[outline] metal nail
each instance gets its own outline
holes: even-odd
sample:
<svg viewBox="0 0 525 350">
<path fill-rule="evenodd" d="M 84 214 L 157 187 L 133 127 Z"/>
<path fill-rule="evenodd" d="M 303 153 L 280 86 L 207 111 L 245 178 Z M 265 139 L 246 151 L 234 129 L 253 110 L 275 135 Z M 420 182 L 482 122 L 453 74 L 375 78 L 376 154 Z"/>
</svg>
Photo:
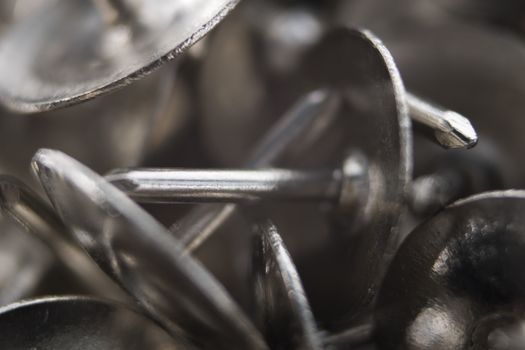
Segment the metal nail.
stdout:
<svg viewBox="0 0 525 350">
<path fill-rule="evenodd" d="M 192 342 L 201 346 L 210 346 L 221 349 L 241 348 L 252 349 L 267 349 L 263 338 L 222 286 L 184 248 L 166 229 L 124 194 L 91 170 L 59 151 L 41 150 L 35 155 L 32 166 L 56 211 L 82 247 L 92 256 L 102 269 L 121 285 L 131 295 L 137 299 L 145 310 L 176 337 L 188 338 Z"/>
</svg>

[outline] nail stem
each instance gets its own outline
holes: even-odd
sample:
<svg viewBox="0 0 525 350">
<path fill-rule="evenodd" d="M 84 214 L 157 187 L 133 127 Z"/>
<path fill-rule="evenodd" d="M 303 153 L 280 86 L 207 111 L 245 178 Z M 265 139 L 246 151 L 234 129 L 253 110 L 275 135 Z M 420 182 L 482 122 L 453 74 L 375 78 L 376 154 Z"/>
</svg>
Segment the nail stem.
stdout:
<svg viewBox="0 0 525 350">
<path fill-rule="evenodd" d="M 444 110 L 421 99 L 411 94 L 407 94 L 407 102 L 411 118 L 415 121 L 433 130 L 436 138 L 440 145 L 446 148 L 471 148 L 475 146 L 478 140 L 478 136 L 469 119 L 455 112 L 448 110 Z"/>
<path fill-rule="evenodd" d="M 341 181 L 341 171 L 337 170 L 321 171 L 300 171 L 280 169 L 240 170 L 195 170 L 181 169 L 177 170 L 157 169 L 118 170 L 105 178 L 136 200 L 143 203 L 226 202 L 233 203 L 265 200 L 288 201 L 337 201 L 340 195 Z"/>
</svg>

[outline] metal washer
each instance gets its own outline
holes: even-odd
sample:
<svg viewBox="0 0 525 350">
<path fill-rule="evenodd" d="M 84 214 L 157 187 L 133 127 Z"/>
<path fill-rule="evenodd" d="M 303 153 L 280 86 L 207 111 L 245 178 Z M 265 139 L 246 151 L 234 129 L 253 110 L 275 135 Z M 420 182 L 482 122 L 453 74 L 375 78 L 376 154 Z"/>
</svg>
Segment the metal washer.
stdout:
<svg viewBox="0 0 525 350">
<path fill-rule="evenodd" d="M 329 32 L 307 54 L 301 66 L 306 88 L 331 88 L 341 92 L 345 101 L 339 117 L 343 149 L 347 151 L 358 151 L 368 162 L 368 180 L 369 192 L 367 200 L 342 213 L 343 225 L 332 231 L 330 246 L 335 249 L 328 254 L 321 252 L 316 258 L 322 268 L 310 269 L 302 275 L 316 313 L 314 299 L 321 298 L 326 300 L 327 290 L 335 290 L 330 295 L 331 303 L 324 303 L 324 308 L 318 318 L 329 318 L 335 328 L 366 314 L 372 304 L 386 265 L 392 254 L 398 239 L 398 229 L 407 183 L 411 180 L 412 150 L 411 122 L 408 116 L 405 90 L 400 76 L 392 57 L 380 40 L 371 33 L 342 27 Z M 329 278 L 336 275 L 347 276 L 344 280 Z M 346 242 L 344 250 L 337 238 L 342 238 Z M 333 159 L 333 155 L 325 155 L 325 159 Z M 336 142 L 331 138 L 327 143 Z M 330 269 L 334 273 L 326 274 Z"/>
<path fill-rule="evenodd" d="M 524 258 L 525 191 L 510 190 L 501 192 L 491 192 L 477 195 L 455 203 L 414 230 L 400 248 L 388 271 L 379 295 L 375 316 L 377 324 L 376 336 L 381 349 L 426 349 L 431 348 L 464 349 L 488 349 L 487 343 L 490 332 L 505 324 L 512 314 L 522 319 L 522 307 L 525 300 L 525 280 L 522 273 Z M 489 318 L 495 322 L 488 330 L 486 322 Z"/>
<path fill-rule="evenodd" d="M 136 15 L 126 23 L 108 24 L 92 1 L 78 0 L 59 1 L 16 23 L 6 32 L 0 44 L 0 74 L 3 78 L 0 84 L 0 99 L 11 109 L 22 112 L 34 112 L 48 110 L 80 102 L 129 84 L 154 70 L 163 63 L 177 57 L 215 27 L 237 4 L 238 0 L 159 1 L 136 2 L 128 1 Z"/>
</svg>

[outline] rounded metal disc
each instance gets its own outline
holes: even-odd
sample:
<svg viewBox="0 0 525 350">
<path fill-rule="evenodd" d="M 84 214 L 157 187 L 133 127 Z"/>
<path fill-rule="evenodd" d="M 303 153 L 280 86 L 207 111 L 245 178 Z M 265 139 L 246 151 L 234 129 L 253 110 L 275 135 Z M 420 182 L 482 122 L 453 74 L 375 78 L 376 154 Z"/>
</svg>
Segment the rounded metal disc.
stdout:
<svg viewBox="0 0 525 350">
<path fill-rule="evenodd" d="M 512 322 L 516 327 L 524 323 L 525 281 L 522 271 L 525 261 L 525 191 L 506 191 L 481 194 L 455 203 L 418 227 L 410 234 L 397 253 L 388 271 L 379 295 L 376 314 L 377 326 L 376 334 L 382 349 L 496 349 L 495 344 L 488 346 L 502 331 L 509 341 L 513 338 L 507 332 L 510 320 L 517 318 Z M 506 347 L 510 350 L 524 347 L 522 341 L 520 347 Z"/>
<path fill-rule="evenodd" d="M 223 349 L 239 348 L 248 349 L 265 349 L 266 345 L 261 336 L 220 284 L 195 260 L 184 249 L 170 233 L 129 198 L 92 171 L 61 152 L 41 149 L 34 157 L 33 167 L 59 215 L 74 234 L 77 240 L 101 267 L 139 301 L 147 311 L 177 335 L 180 329 L 197 344 Z"/>
<path fill-rule="evenodd" d="M 319 268 L 315 277 L 303 275 L 307 291 L 312 292 L 309 287 L 331 301 L 330 305 L 334 308 L 332 318 L 363 315 L 372 303 L 386 264 L 396 243 L 399 223 L 406 185 L 411 177 L 411 166 L 412 162 L 410 122 L 407 112 L 404 87 L 392 57 L 383 44 L 371 33 L 342 27 L 327 33 L 318 45 L 314 47 L 305 60 L 303 68 L 306 87 L 320 86 L 336 89 L 342 93 L 345 101 L 338 127 L 341 131 L 343 152 L 358 152 L 367 162 L 369 194 L 365 202 L 359 203 L 344 215 L 340 238 L 346 241 L 348 249 L 342 249 L 339 241 L 326 259 L 332 262 L 323 269 Z M 334 293 L 327 296 L 326 285 L 317 281 L 340 275 L 347 276 L 343 282 L 339 279 L 329 284 Z M 327 274 L 326 269 L 334 271 Z M 307 283 L 311 277 L 311 286 Z"/>
<path fill-rule="evenodd" d="M 62 0 L 51 4 L 34 15 L 16 22 L 5 34 L 0 43 L 0 94 L 1 100 L 13 110 L 28 112 L 42 111 L 73 104 L 126 85 L 152 71 L 164 62 L 177 57 L 217 25 L 237 4 L 238 0 L 146 1 L 123 0 L 134 14 L 127 22 L 115 24 L 106 23 L 99 9 L 94 6 L 95 1 L 75 0 Z"/>
<path fill-rule="evenodd" d="M 257 306 L 256 311 L 257 317 L 269 344 L 273 348 L 314 350 L 323 348 L 323 340 L 318 329 L 298 273 L 289 253 L 283 242 L 275 225 L 270 220 L 255 224 L 255 241 L 253 254 L 253 283 Z"/>
<path fill-rule="evenodd" d="M 287 50 L 274 44 L 267 47 L 268 51 L 282 53 L 292 64 L 282 73 L 260 47 L 268 45 L 263 36 L 243 20 L 241 11 L 227 19 L 219 30 L 210 37 L 208 55 L 204 62 L 201 86 L 203 101 L 205 138 L 213 157 L 223 164 L 232 165 L 244 157 L 258 134 L 277 118 L 299 97 L 310 91 L 326 87 L 344 91 L 348 105 L 331 126 L 331 119 L 323 115 L 319 120 L 326 120 L 322 135 L 310 143 L 316 146 L 303 149 L 292 157 L 282 157 L 274 166 L 309 168 L 340 166 L 349 148 L 363 152 L 370 162 L 373 190 L 370 202 L 363 206 L 362 217 L 367 224 L 345 230 L 352 234 L 355 253 L 341 252 L 341 246 L 317 206 L 280 206 L 271 212 L 286 238 L 298 243 L 288 245 L 297 259 L 297 264 L 316 313 L 329 324 L 342 314 L 347 315 L 370 304 L 376 289 L 376 277 L 383 264 L 383 255 L 388 249 L 388 237 L 396 241 L 395 233 L 406 183 L 410 177 L 411 151 L 410 123 L 405 107 L 405 92 L 390 54 L 378 40 L 368 33 L 360 33 L 347 29 L 328 34 L 319 45 L 315 45 L 323 29 L 320 24 L 306 27 L 312 30 L 305 34 L 310 39 L 288 57 Z M 324 271 L 334 269 L 339 272 L 343 265 L 346 273 L 350 265 L 360 287 L 355 288 L 353 279 L 345 288 L 352 296 L 339 292 L 341 284 Z M 228 133 L 243 129 L 243 137 L 231 139 Z M 221 85 L 228 78 L 230 89 L 223 89 Z M 334 290 L 333 298 L 326 298 L 327 290 Z M 304 232 L 314 232 L 306 241 Z M 358 255 L 349 263 L 346 259 L 354 254 Z M 311 266 L 314 259 L 319 263 L 315 266 Z M 230 74 L 241 70 L 244 74 Z M 240 101 L 236 105 L 229 101 Z M 315 308 L 322 303 L 322 309 Z"/>
<path fill-rule="evenodd" d="M 140 350 L 144 349 L 159 350 L 172 350 L 184 348 L 184 343 L 176 341 L 154 322 L 135 310 L 120 304 L 87 297 L 47 297 L 45 298 L 19 302 L 0 308 L 0 326 L 3 330 L 0 335 L 0 348 L 14 350 L 30 349 L 79 350 Z"/>
</svg>

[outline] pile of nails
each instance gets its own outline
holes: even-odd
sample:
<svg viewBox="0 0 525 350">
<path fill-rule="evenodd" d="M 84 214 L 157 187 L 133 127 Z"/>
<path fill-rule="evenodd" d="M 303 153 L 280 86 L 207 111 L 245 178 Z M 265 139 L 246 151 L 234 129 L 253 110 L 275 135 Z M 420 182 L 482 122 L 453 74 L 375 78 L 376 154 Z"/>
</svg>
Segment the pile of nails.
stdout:
<svg viewBox="0 0 525 350">
<path fill-rule="evenodd" d="M 249 349 L 362 349 L 373 350 L 428 349 L 525 349 L 525 253 L 525 145 L 521 132 L 525 130 L 525 2 L 518 0 L 70 0 L 1 0 L 0 13 L 0 349 L 88 350 Z"/>
</svg>

